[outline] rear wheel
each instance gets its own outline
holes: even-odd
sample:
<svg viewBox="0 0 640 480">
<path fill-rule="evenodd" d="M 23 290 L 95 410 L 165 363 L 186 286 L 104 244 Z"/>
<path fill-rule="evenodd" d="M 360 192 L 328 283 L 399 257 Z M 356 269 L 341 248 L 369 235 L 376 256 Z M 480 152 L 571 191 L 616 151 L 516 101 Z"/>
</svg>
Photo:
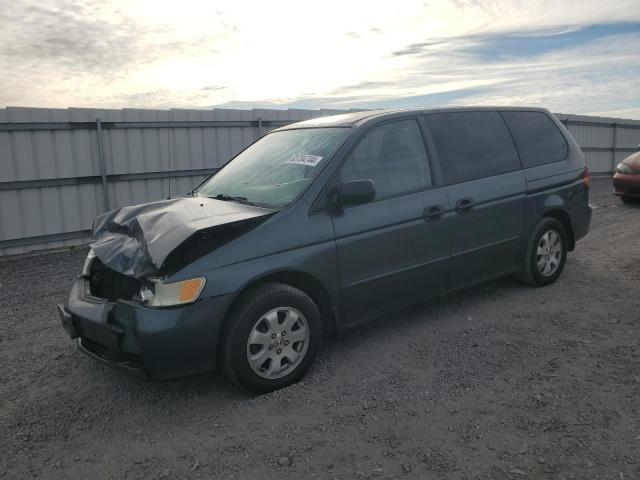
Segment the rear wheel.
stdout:
<svg viewBox="0 0 640 480">
<path fill-rule="evenodd" d="M 519 279 L 525 283 L 535 286 L 544 286 L 553 283 L 560 275 L 566 262 L 567 246 L 567 233 L 563 223 L 553 218 L 543 218 L 533 229 L 531 236 L 528 242 Z"/>
<path fill-rule="evenodd" d="M 221 347 L 222 366 L 227 377 L 235 385 L 255 393 L 263 393 L 287 386 L 299 380 L 310 366 L 321 343 L 322 327 L 320 312 L 311 298 L 303 292 L 289 285 L 276 283 L 268 283 L 246 292 L 240 300 L 238 306 L 232 313 L 222 338 Z"/>
</svg>

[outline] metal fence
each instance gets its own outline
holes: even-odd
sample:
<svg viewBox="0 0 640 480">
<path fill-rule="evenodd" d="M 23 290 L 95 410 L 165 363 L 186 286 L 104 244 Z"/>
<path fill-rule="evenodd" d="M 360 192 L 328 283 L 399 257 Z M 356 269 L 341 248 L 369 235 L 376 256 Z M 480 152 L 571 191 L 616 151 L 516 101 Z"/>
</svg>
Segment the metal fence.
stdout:
<svg viewBox="0 0 640 480">
<path fill-rule="evenodd" d="M 610 174 L 615 170 L 615 166 L 626 157 L 635 152 L 640 144 L 640 120 L 633 120 L 579 115 L 563 114 L 555 113 L 556 117 L 567 127 L 585 154 L 587 165 L 592 174 Z"/>
<path fill-rule="evenodd" d="M 97 214 L 119 207 L 185 193 L 246 146 L 270 130 L 296 121 L 343 112 L 335 110 L 149 110 L 127 109 L 122 110 L 10 108 L 0 109 L 0 255 L 25 252 L 30 250 L 83 244 L 87 242 L 92 221 Z M 584 150 L 590 170 L 595 173 L 610 173 L 617 162 L 632 152 L 640 142 L 640 121 L 558 114 Z"/>
</svg>

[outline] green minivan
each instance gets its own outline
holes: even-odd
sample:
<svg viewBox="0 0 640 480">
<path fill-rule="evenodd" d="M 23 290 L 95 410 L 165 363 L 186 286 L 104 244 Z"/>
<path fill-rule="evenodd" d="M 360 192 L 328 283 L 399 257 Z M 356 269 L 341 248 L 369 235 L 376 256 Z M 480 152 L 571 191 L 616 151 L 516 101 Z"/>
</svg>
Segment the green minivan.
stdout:
<svg viewBox="0 0 640 480">
<path fill-rule="evenodd" d="M 122 208 L 97 217 L 93 229 L 94 241 L 82 271 L 73 284 L 68 301 L 57 308 L 64 328 L 86 354 L 117 369 L 134 375 L 164 379 L 220 368 L 233 383 L 258 394 L 283 387 L 301 378 L 312 362 L 324 337 L 335 335 L 381 314 L 499 277 L 512 275 L 533 286 L 552 284 L 562 272 L 567 254 L 588 231 L 592 213 L 588 203 L 589 178 L 583 153 L 562 124 L 545 109 L 508 107 L 478 107 L 360 112 L 308 120 L 272 131 L 245 149 L 185 197 Z"/>
</svg>

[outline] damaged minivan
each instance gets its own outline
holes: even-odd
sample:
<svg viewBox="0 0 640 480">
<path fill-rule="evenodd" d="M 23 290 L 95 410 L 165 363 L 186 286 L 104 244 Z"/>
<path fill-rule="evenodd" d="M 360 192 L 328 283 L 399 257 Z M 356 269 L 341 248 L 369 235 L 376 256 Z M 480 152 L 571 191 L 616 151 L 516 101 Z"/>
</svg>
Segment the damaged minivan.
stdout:
<svg viewBox="0 0 640 480">
<path fill-rule="evenodd" d="M 82 270 L 72 286 L 68 301 L 57 308 L 64 328 L 86 354 L 121 371 L 145 377 L 166 379 L 219 368 L 235 384 L 256 393 L 282 388 L 301 378 L 312 362 L 324 337 L 335 335 L 381 314 L 499 277 L 513 275 L 533 286 L 551 285 L 562 272 L 567 255 L 588 231 L 591 215 L 588 199 L 589 178 L 583 155 L 573 138 L 553 115 L 541 108 L 474 108 L 360 112 L 308 120 L 275 130 L 253 143 L 186 196 L 124 208 L 98 216 L 93 225 L 94 240 Z"/>
</svg>

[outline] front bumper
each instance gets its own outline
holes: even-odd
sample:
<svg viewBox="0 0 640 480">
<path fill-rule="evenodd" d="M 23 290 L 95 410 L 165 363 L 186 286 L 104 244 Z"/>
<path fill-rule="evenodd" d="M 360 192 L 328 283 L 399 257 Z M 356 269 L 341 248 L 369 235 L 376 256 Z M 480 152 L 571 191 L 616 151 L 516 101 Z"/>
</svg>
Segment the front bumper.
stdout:
<svg viewBox="0 0 640 480">
<path fill-rule="evenodd" d="M 110 301 L 90 296 L 83 276 L 74 281 L 69 298 L 64 305 L 58 305 L 58 312 L 63 327 L 72 339 L 78 338 L 79 349 L 97 360 L 118 370 L 135 376 L 168 379 L 214 369 L 216 365 L 216 347 L 223 318 L 231 302 L 232 294 L 200 300 L 185 306 L 157 309 L 151 309 L 130 301 Z"/>
<path fill-rule="evenodd" d="M 615 195 L 632 197 L 636 198 L 640 198 L 640 174 L 630 174 L 616 173 L 613 178 L 614 192 Z"/>
</svg>

